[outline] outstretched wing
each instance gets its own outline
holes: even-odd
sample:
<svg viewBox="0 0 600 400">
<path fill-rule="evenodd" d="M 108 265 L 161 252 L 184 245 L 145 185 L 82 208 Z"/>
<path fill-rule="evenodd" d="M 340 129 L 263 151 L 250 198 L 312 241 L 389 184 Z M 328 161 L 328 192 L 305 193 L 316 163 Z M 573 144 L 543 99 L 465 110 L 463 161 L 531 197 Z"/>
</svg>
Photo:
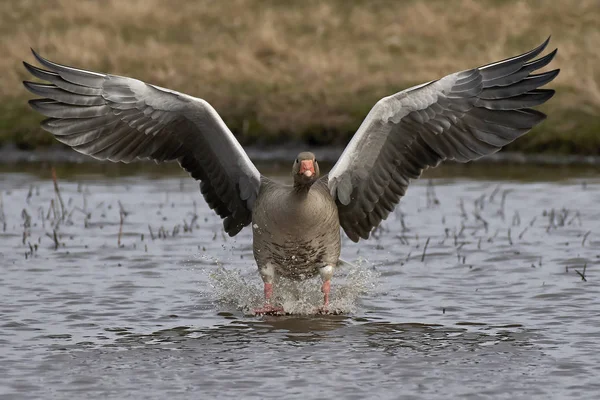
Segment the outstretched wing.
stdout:
<svg viewBox="0 0 600 400">
<path fill-rule="evenodd" d="M 542 104 L 553 96 L 554 90 L 537 89 L 556 78 L 559 70 L 536 74 L 531 73 L 547 65 L 556 54 L 556 50 L 532 62 L 546 47 L 549 37 L 542 45 L 524 54 L 477 68 L 455 73 L 438 80 L 410 88 L 380 100 L 371 110 L 329 174 L 328 183 L 332 195 L 337 201 L 340 223 L 349 238 L 356 242 L 361 238 L 367 239 L 370 233 L 394 208 L 405 193 L 410 181 L 419 177 L 424 169 L 436 166 L 443 160 L 469 161 L 496 152 L 545 119 L 545 114 L 529 108 Z"/>
<path fill-rule="evenodd" d="M 260 174 L 231 132 L 211 105 L 204 100 L 149 84 L 130 78 L 87 71 L 53 63 L 33 52 L 38 61 L 49 70 L 41 69 L 24 62 L 25 67 L 33 76 L 51 83 L 45 84 L 25 81 L 24 85 L 29 91 L 44 98 L 29 101 L 33 109 L 48 117 L 42 124 L 42 128 L 51 133 L 61 142 L 84 154 L 103 160 L 128 163 L 135 159 L 151 159 L 159 162 L 175 160 L 200 183 L 201 192 L 209 205 L 224 221 L 224 228 L 232 237 L 251 221 L 252 208 L 260 187 Z"/>
</svg>

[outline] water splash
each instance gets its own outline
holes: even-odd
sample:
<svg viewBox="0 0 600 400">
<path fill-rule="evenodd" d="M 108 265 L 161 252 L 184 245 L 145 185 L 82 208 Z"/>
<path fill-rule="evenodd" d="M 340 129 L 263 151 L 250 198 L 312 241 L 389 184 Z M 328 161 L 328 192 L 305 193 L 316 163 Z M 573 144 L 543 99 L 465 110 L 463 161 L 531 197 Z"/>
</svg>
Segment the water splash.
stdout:
<svg viewBox="0 0 600 400">
<path fill-rule="evenodd" d="M 257 272 L 253 270 L 244 272 L 234 269 L 229 269 L 222 265 L 210 274 L 210 279 L 218 308 L 232 308 L 251 314 L 253 309 L 263 305 L 263 284 Z M 373 290 L 380 275 L 366 260 L 359 260 L 353 265 L 346 265 L 336 269 L 332 284 L 329 310 L 339 313 L 351 313 L 357 311 L 360 296 Z M 281 277 L 274 286 L 274 303 L 282 305 L 285 311 L 291 314 L 308 315 L 315 314 L 322 304 L 323 296 L 320 290 L 321 282 L 318 276 L 302 282 L 292 281 Z"/>
</svg>

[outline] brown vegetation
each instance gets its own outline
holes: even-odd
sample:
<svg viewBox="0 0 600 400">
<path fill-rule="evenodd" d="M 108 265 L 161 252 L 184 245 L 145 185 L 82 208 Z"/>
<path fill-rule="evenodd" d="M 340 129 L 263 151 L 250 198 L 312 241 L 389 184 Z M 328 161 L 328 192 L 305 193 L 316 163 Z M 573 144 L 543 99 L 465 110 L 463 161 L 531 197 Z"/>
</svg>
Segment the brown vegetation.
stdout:
<svg viewBox="0 0 600 400">
<path fill-rule="evenodd" d="M 121 1 L 37 0 L 0 2 L 0 70 L 0 141 L 15 141 L 25 145 L 51 142 L 50 135 L 41 132 L 36 126 L 40 119 L 26 107 L 25 100 L 30 97 L 20 83 L 27 75 L 20 61 L 33 59 L 29 52 L 31 46 L 51 60 L 83 68 L 133 77 L 203 98 L 210 102 L 242 140 L 268 142 L 290 138 L 306 140 L 313 143 L 344 143 L 355 130 L 370 108 L 378 99 L 411 85 L 435 79 L 457 70 L 466 69 L 527 51 L 552 34 L 551 48 L 558 47 L 559 52 L 553 66 L 563 70 L 552 85 L 558 93 L 543 110 L 549 113 L 550 119 L 533 133 L 518 141 L 512 148 L 600 154 L 600 51 L 600 8 L 597 0 L 529 1 L 467 0 L 445 1 L 271 1 L 233 0 L 228 1 L 136 0 Z"/>
</svg>

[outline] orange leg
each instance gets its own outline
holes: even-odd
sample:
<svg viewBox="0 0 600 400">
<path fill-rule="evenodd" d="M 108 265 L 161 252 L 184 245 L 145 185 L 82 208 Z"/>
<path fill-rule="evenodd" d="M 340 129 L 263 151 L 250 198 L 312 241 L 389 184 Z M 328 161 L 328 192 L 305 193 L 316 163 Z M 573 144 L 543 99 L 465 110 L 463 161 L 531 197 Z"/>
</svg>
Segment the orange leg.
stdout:
<svg viewBox="0 0 600 400">
<path fill-rule="evenodd" d="M 331 279 L 333 275 L 333 266 L 326 265 L 319 270 L 320 275 L 323 282 L 322 285 L 321 290 L 323 294 L 323 307 L 319 308 L 318 312 L 323 313 L 328 313 L 329 302 L 331 283 Z"/>
<path fill-rule="evenodd" d="M 271 300 L 273 292 L 273 284 L 265 282 L 264 287 L 265 303 L 263 307 L 255 309 L 254 312 L 256 315 L 273 314 L 280 314 L 284 313 L 283 307 L 279 306 L 274 306 L 271 304 Z"/>
<path fill-rule="evenodd" d="M 275 272 L 273 266 L 269 264 L 259 270 L 264 283 L 264 291 L 265 303 L 263 307 L 254 310 L 255 315 L 274 314 L 280 314 L 284 313 L 283 307 L 279 306 L 272 306 L 271 301 L 273 294 L 273 284 Z"/>
</svg>

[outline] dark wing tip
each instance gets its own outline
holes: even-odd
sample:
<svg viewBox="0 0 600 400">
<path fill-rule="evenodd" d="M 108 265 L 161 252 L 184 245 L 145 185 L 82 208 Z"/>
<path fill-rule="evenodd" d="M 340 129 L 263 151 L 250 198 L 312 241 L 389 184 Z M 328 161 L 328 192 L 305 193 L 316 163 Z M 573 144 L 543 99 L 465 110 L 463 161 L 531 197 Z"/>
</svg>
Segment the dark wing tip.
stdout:
<svg viewBox="0 0 600 400">
<path fill-rule="evenodd" d="M 53 69 L 52 67 L 54 63 L 44 58 L 37 52 L 32 48 L 30 48 L 31 51 L 33 55 L 38 62 L 46 67 Z"/>
<path fill-rule="evenodd" d="M 31 51 L 33 55 L 40 63 L 45 64 L 45 63 L 47 60 L 42 57 L 37 51 L 32 48 L 30 48 Z"/>
<path fill-rule="evenodd" d="M 523 109 L 522 111 L 526 112 L 531 116 L 533 123 L 532 127 L 542 122 L 547 119 L 547 114 L 536 109 L 529 108 L 527 109 Z"/>
<path fill-rule="evenodd" d="M 544 51 L 547 46 L 549 43 L 551 36 L 548 36 L 546 40 L 541 44 L 535 48 L 519 56 L 513 58 L 525 58 L 529 59 L 533 58 L 537 56 Z"/>
<path fill-rule="evenodd" d="M 552 81 L 559 75 L 560 71 L 560 69 L 556 69 L 537 75 L 542 75 L 545 77 L 544 82 L 541 86 L 542 86 Z"/>
<path fill-rule="evenodd" d="M 52 77 L 58 77 L 58 74 L 54 72 L 46 70 L 43 69 L 35 66 L 23 60 L 23 64 L 27 71 L 35 77 L 44 80 L 50 80 L 47 78 Z"/>
<path fill-rule="evenodd" d="M 542 52 L 547 46 L 549 43 L 551 39 L 551 35 L 549 35 L 542 44 L 537 47 L 536 49 L 532 50 L 532 52 L 536 52 L 536 50 L 538 54 Z"/>
<path fill-rule="evenodd" d="M 537 57 L 541 53 L 542 53 L 547 46 L 550 40 L 550 35 L 544 42 L 535 48 L 522 54 L 515 56 L 507 58 L 506 59 L 481 66 L 478 69 L 481 71 L 489 70 L 490 71 L 496 70 L 503 67 L 521 65 L 526 62 Z"/>
<path fill-rule="evenodd" d="M 361 237 L 353 230 L 344 228 L 344 231 L 349 239 L 353 242 L 355 243 L 359 242 L 359 241 Z"/>
<path fill-rule="evenodd" d="M 534 68 L 531 70 L 536 70 L 544 67 L 548 65 L 554 58 L 558 51 L 558 49 L 557 48 L 552 51 L 544 56 L 532 61 L 526 63 L 525 66 L 526 66 L 530 68 Z"/>
<path fill-rule="evenodd" d="M 550 42 L 551 38 L 552 35 L 550 33 L 544 42 L 544 47 Z"/>
<path fill-rule="evenodd" d="M 34 91 L 34 85 L 37 83 L 29 81 L 28 81 L 24 81 L 22 82 L 25 88 L 29 91 L 35 94 L 36 94 Z"/>
<path fill-rule="evenodd" d="M 47 99 L 32 99 L 27 101 L 30 107 L 37 111 L 38 111 L 39 106 L 38 105 L 39 103 L 44 101 Z"/>
<path fill-rule="evenodd" d="M 25 61 L 22 61 L 23 64 L 26 70 L 33 75 L 35 74 L 35 68 L 34 66 L 30 64 Z M 24 85 L 26 81 L 23 81 Z"/>
<path fill-rule="evenodd" d="M 91 88 L 100 89 L 105 78 L 106 78 L 106 74 L 91 71 L 73 67 L 53 62 L 44 58 L 32 48 L 31 49 L 33 55 L 40 64 L 49 69 L 48 73 L 59 74 L 61 79 L 70 83 Z"/>
<path fill-rule="evenodd" d="M 37 98 L 39 99 L 34 99 L 28 100 L 28 103 L 31 108 L 39 113 L 48 117 L 47 112 L 45 109 L 44 105 L 53 104 L 54 104 L 58 103 L 54 100 L 45 98 Z"/>
</svg>

